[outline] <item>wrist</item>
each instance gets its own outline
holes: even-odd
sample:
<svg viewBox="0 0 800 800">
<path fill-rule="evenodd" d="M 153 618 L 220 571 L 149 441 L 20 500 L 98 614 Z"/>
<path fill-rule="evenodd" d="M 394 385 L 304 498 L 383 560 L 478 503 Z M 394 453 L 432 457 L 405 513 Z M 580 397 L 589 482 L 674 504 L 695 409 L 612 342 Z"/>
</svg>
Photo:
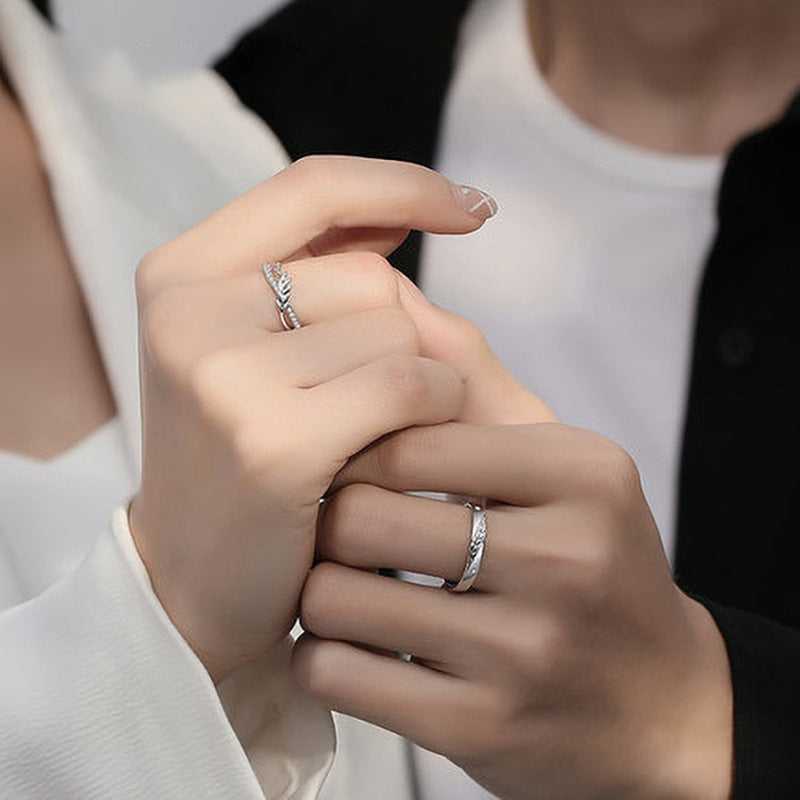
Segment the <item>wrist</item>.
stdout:
<svg viewBox="0 0 800 800">
<path fill-rule="evenodd" d="M 734 770 L 733 694 L 730 669 L 724 640 L 711 615 L 701 604 L 681 593 L 681 597 L 691 630 L 691 649 L 688 668 L 687 689 L 683 694 L 681 705 L 681 720 L 676 731 L 676 759 L 672 773 L 679 779 L 675 796 L 681 800 L 729 800 L 733 792 Z"/>
<path fill-rule="evenodd" d="M 194 598 L 192 584 L 198 583 L 187 576 L 186 586 L 181 589 L 181 581 L 176 573 L 181 571 L 165 569 L 163 565 L 177 561 L 166 554 L 158 552 L 157 539 L 153 534 L 153 525 L 147 510 L 147 504 L 139 493 L 131 500 L 127 508 L 128 526 L 131 538 L 146 572 L 151 591 L 181 637 L 185 641 L 209 674 L 216 685 L 239 666 L 237 660 L 231 656 L 224 645 L 212 631 L 207 630 L 211 615 L 203 613 Z"/>
</svg>

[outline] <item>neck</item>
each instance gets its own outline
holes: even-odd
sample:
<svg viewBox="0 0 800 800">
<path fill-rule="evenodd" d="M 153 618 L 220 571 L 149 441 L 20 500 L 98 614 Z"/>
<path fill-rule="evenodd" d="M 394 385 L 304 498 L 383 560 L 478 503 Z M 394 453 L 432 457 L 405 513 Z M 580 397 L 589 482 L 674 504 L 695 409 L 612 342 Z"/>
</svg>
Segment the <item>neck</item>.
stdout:
<svg viewBox="0 0 800 800">
<path fill-rule="evenodd" d="M 0 189 L 12 188 L 23 172 L 29 167 L 30 163 L 38 160 L 33 139 L 23 115 L 8 87 L 0 81 Z M 8 193 L 4 191 L 0 193 L 4 199 Z"/>
<path fill-rule="evenodd" d="M 20 259 L 22 254 L 17 250 L 28 242 L 42 243 L 42 220 L 49 220 L 53 215 L 46 175 L 40 159 L 34 136 L 21 110 L 8 90 L 0 84 L 0 259 L 3 267 Z M 3 268 L 0 272 L 0 281 L 11 279 L 13 271 Z"/>
<path fill-rule="evenodd" d="M 527 0 L 532 40 L 541 71 L 556 94 L 584 119 L 614 136 L 656 150 L 692 154 L 724 154 L 737 139 L 777 117 L 800 86 L 800 4 L 793 0 L 606 0 L 601 4 L 580 0 Z"/>
</svg>

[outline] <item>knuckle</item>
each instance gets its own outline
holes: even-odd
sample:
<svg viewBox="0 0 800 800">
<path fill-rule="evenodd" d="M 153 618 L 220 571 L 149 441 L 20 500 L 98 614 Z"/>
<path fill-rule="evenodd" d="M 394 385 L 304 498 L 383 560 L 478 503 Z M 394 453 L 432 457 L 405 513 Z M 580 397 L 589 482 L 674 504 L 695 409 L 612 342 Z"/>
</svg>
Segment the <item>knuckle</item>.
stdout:
<svg viewBox="0 0 800 800">
<path fill-rule="evenodd" d="M 180 389 L 193 409 L 216 430 L 220 431 L 228 441 L 238 465 L 250 465 L 267 431 L 246 415 L 235 387 L 242 385 L 238 355 L 234 348 L 216 348 L 190 358 L 180 379 Z"/>
<path fill-rule="evenodd" d="M 232 355 L 227 349 L 215 349 L 196 356 L 187 367 L 186 383 L 192 395 L 202 405 L 210 409 L 215 417 L 217 408 L 214 402 L 223 392 L 224 388 L 232 384 L 234 365 Z"/>
<path fill-rule="evenodd" d="M 504 604 L 495 610 L 502 615 L 504 625 L 489 624 L 475 625 L 460 633 L 474 661 L 493 674 L 500 673 L 502 679 L 496 684 L 509 692 L 504 696 L 507 701 L 516 703 L 519 712 L 534 698 L 542 696 L 558 684 L 568 663 L 571 650 L 570 630 L 567 617 L 561 612 L 532 612 L 528 605 Z M 508 714 L 517 713 L 513 707 L 508 707 Z"/>
<path fill-rule="evenodd" d="M 377 447 L 374 454 L 375 460 L 374 466 L 377 474 L 387 479 L 408 474 L 408 467 L 413 466 L 414 440 L 418 441 L 418 437 L 407 435 L 405 431 L 387 436 Z"/>
<path fill-rule="evenodd" d="M 590 449 L 589 456 L 585 459 L 583 473 L 584 485 L 590 496 L 612 510 L 626 510 L 641 493 L 641 485 L 639 471 L 633 459 L 622 447 L 597 435 Z"/>
<path fill-rule="evenodd" d="M 219 442 L 229 461 L 230 476 L 239 484 L 268 490 L 272 496 L 293 490 L 303 478 L 304 470 L 296 457 L 301 445 L 298 441 L 298 434 L 281 423 L 280 402 L 275 405 L 276 413 L 269 413 L 248 399 L 238 388 L 248 385 L 250 372 L 247 347 L 228 346 L 207 351 L 191 359 L 180 381 L 180 390 L 192 410 Z"/>
<path fill-rule="evenodd" d="M 422 406 L 426 402 L 428 395 L 428 384 L 427 377 L 420 362 L 416 357 L 406 354 L 393 354 L 383 360 L 382 369 L 384 381 L 391 401 L 399 412 L 404 413 Z"/>
<path fill-rule="evenodd" d="M 444 749 L 448 757 L 462 766 L 476 766 L 489 760 L 505 747 L 509 728 L 505 724 L 508 717 L 508 703 L 501 690 L 491 690 L 484 688 L 473 697 L 462 699 L 461 703 L 453 706 L 447 720 L 447 729 L 441 737 L 444 742 Z"/>
<path fill-rule="evenodd" d="M 313 696 L 325 704 L 332 705 L 339 688 L 338 676 L 346 673 L 347 666 L 344 647 L 338 643 L 317 639 L 312 636 L 305 635 L 296 642 L 292 657 L 292 671 L 300 686 Z"/>
<path fill-rule="evenodd" d="M 136 294 L 140 309 L 145 306 L 151 299 L 157 295 L 159 287 L 161 286 L 170 261 L 166 254 L 166 246 L 162 245 L 146 253 L 140 260 L 136 268 L 134 277 Z"/>
<path fill-rule="evenodd" d="M 349 264 L 356 273 L 360 281 L 368 284 L 370 292 L 378 301 L 380 305 L 397 305 L 399 296 L 398 283 L 394 269 L 386 258 L 377 253 L 364 251 L 350 253 Z"/>
<path fill-rule="evenodd" d="M 302 627 L 306 630 L 318 635 L 324 636 L 329 629 L 329 622 L 331 614 L 335 614 L 334 602 L 336 598 L 336 593 L 334 589 L 338 568 L 330 562 L 322 562 L 314 567 L 310 572 L 306 580 L 301 597 L 300 610 L 300 619 Z"/>
<path fill-rule="evenodd" d="M 325 502 L 318 538 L 318 552 L 325 557 L 340 561 L 346 561 L 359 556 L 353 551 L 362 537 L 352 537 L 354 532 L 371 529 L 373 517 L 371 512 L 372 500 L 377 490 L 373 487 L 365 484 L 352 484 L 342 488 Z"/>
<path fill-rule="evenodd" d="M 640 485 L 640 475 L 636 463 L 627 451 L 615 444 L 609 444 L 606 455 L 607 471 L 610 482 L 610 487 L 615 496 L 622 499 L 627 499 L 639 493 Z"/>
<path fill-rule="evenodd" d="M 503 558 L 509 563 L 514 565 L 514 573 L 519 575 L 529 580 L 534 580 L 537 574 L 542 568 L 543 564 L 549 560 L 547 552 L 543 552 L 540 542 L 536 536 L 536 530 L 530 527 L 534 524 L 525 517 L 520 516 L 518 527 L 514 536 L 502 540 L 499 544 L 503 549 Z M 497 542 L 494 547 L 498 547 Z"/>
<path fill-rule="evenodd" d="M 568 639 L 563 629 L 555 621 L 548 624 L 540 624 L 535 632 L 530 630 L 521 636 L 516 648 L 516 653 L 511 662 L 516 664 L 519 673 L 523 678 L 523 683 L 538 690 L 553 686 L 563 675 L 569 649 Z"/>
<path fill-rule="evenodd" d="M 399 307 L 385 309 L 381 314 L 381 327 L 384 333 L 390 337 L 394 350 L 400 354 L 419 355 L 421 344 L 418 329 L 409 315 Z M 414 362 L 411 367 L 419 366 L 418 362 Z"/>
<path fill-rule="evenodd" d="M 582 618 L 593 617 L 605 608 L 614 591 L 616 563 L 616 550 L 611 535 L 598 532 L 583 543 L 580 550 L 573 553 L 569 568 L 564 571 L 560 587 L 562 596 L 570 608 L 577 611 Z"/>
<path fill-rule="evenodd" d="M 222 420 L 223 426 L 227 429 L 235 476 L 238 482 L 250 485 L 258 485 L 265 482 L 276 473 L 284 452 L 279 442 L 271 439 L 267 445 L 263 428 L 248 420 L 236 420 L 230 418 Z M 273 485 L 271 489 L 275 490 L 279 487 Z"/>
<path fill-rule="evenodd" d="M 333 157 L 313 154 L 301 158 L 292 163 L 287 169 L 294 178 L 309 188 L 317 186 L 326 181 L 330 173 L 333 162 Z"/>
<path fill-rule="evenodd" d="M 529 619 L 517 626 L 513 636 L 502 630 L 495 637 L 493 644 L 493 651 L 496 655 L 499 663 L 503 663 L 511 679 L 511 685 L 528 687 L 533 686 L 539 688 L 550 685 L 559 673 L 563 660 L 565 645 L 563 633 L 555 622 L 538 620 L 533 624 Z"/>
<path fill-rule="evenodd" d="M 302 157 L 296 160 L 290 165 L 289 169 L 296 171 L 314 170 L 327 163 L 332 159 L 328 156 L 317 154 L 311 154 Z"/>
<path fill-rule="evenodd" d="M 464 317 L 450 313 L 450 319 L 452 326 L 453 345 L 456 352 L 461 355 L 462 359 L 470 358 L 483 351 L 487 348 L 486 340 L 480 328 L 472 321 Z"/>
<path fill-rule="evenodd" d="M 304 496 L 309 493 L 307 465 L 297 459 L 297 452 L 301 446 L 281 424 L 272 424 L 260 416 L 254 418 L 248 410 L 238 412 L 234 409 L 227 418 L 220 412 L 221 425 L 227 436 L 233 460 L 233 473 L 240 484 L 258 489 L 266 496 L 285 499 L 299 495 Z M 235 401 L 228 401 L 226 407 L 230 408 Z"/>
<path fill-rule="evenodd" d="M 174 287 L 161 292 L 150 301 L 140 314 L 140 338 L 144 356 L 163 374 L 169 376 L 177 376 L 182 370 L 190 353 L 191 326 L 186 323 L 187 306 L 181 288 Z"/>
</svg>

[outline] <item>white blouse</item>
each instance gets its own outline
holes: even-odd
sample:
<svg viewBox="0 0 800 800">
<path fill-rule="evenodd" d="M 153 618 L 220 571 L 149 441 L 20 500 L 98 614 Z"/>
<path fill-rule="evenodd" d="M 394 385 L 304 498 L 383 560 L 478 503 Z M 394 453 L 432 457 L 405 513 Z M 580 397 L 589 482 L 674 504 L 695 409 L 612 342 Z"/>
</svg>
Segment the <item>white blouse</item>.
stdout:
<svg viewBox="0 0 800 800">
<path fill-rule="evenodd" d="M 3 599 L 6 607 L 37 595 L 73 571 L 89 551 L 98 535 L 105 529 L 113 509 L 136 490 L 136 481 L 126 454 L 120 420 L 116 417 L 102 425 L 74 447 L 46 461 L 0 450 L 0 537 L 15 585 L 15 598 L 9 591 Z"/>
</svg>

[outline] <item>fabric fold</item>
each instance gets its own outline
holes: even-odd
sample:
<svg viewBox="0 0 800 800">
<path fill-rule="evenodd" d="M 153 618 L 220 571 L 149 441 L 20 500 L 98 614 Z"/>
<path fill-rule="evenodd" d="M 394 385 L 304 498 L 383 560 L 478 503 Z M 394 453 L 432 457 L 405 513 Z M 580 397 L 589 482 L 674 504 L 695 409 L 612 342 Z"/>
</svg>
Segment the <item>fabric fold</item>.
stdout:
<svg viewBox="0 0 800 800">
<path fill-rule="evenodd" d="M 106 798 L 110 797 L 219 798 L 310 800 L 316 796 L 333 757 L 331 722 L 325 711 L 309 708 L 310 701 L 290 687 L 287 645 L 268 663 L 254 664 L 228 679 L 221 691 L 227 698 L 224 705 L 205 669 L 169 621 L 148 586 L 128 531 L 125 510 L 116 509 L 111 527 L 99 537 L 92 552 L 76 571 L 36 598 L 0 615 L 0 651 L 3 655 L 0 698 L 0 796 L 22 799 L 48 797 Z M 225 708 L 244 731 L 241 744 Z M 261 693 L 258 706 L 250 705 L 256 686 Z M 269 779 L 269 789 L 262 789 L 258 777 Z"/>
</svg>

